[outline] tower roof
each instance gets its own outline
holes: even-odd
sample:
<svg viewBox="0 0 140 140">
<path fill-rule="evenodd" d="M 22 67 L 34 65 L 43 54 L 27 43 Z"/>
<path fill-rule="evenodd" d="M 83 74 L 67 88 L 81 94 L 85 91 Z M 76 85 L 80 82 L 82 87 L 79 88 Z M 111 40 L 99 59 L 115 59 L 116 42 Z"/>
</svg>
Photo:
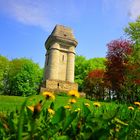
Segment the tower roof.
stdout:
<svg viewBox="0 0 140 140">
<path fill-rule="evenodd" d="M 68 27 L 61 25 L 56 25 L 54 29 L 51 34 L 53 36 L 57 36 L 68 39 L 74 40 L 75 39 L 73 33 L 72 29 Z"/>
<path fill-rule="evenodd" d="M 50 36 L 48 38 L 45 43 L 46 48 L 50 47 L 47 45 L 50 44 L 50 43 L 56 41 L 54 42 L 58 41 L 60 43 L 64 43 L 70 45 L 72 45 L 76 47 L 78 43 L 75 38 L 73 34 L 73 32 L 71 28 L 61 25 L 56 25 Z"/>
</svg>

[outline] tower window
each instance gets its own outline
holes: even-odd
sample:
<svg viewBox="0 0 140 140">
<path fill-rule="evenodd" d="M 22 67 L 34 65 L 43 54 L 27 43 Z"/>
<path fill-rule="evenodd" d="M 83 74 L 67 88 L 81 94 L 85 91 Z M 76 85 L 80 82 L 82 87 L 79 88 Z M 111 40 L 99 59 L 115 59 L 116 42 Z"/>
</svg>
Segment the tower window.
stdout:
<svg viewBox="0 0 140 140">
<path fill-rule="evenodd" d="M 58 89 L 59 87 L 59 82 L 57 85 Z"/>
<path fill-rule="evenodd" d="M 62 57 L 62 61 L 64 62 L 64 54 Z"/>
<path fill-rule="evenodd" d="M 49 55 L 47 55 L 47 66 L 49 63 Z"/>
</svg>

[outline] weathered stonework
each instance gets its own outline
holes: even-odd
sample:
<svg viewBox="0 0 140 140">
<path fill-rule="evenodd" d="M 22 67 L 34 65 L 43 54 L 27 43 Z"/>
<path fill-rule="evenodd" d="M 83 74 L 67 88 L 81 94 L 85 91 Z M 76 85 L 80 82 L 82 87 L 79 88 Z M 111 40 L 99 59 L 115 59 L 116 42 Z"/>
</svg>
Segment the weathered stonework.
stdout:
<svg viewBox="0 0 140 140">
<path fill-rule="evenodd" d="M 46 51 L 47 49 L 46 55 L 44 72 L 43 85 L 41 89 L 41 91 L 63 91 L 76 90 L 78 89 L 78 85 L 75 83 L 74 82 L 74 71 L 75 53 L 75 47 L 77 46 L 77 42 L 76 39 L 75 39 L 71 29 L 67 27 L 60 25 L 56 25 L 53 31 L 46 41 L 45 43 Z"/>
<path fill-rule="evenodd" d="M 72 90 L 77 90 L 78 88 L 78 84 L 74 83 L 67 82 L 67 81 L 53 80 L 46 80 L 45 84 L 44 82 L 45 86 L 41 88 L 42 93 L 43 91 L 60 92 L 61 91 L 62 92 L 66 92 Z M 44 88 L 45 87 L 47 88 Z"/>
</svg>

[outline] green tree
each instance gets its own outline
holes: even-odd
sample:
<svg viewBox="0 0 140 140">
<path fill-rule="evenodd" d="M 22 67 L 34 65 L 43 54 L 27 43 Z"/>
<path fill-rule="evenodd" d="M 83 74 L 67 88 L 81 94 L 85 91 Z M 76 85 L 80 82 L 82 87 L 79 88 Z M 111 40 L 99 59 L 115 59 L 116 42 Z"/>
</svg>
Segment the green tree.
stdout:
<svg viewBox="0 0 140 140">
<path fill-rule="evenodd" d="M 137 94 L 134 96 L 133 94 L 133 100 L 137 100 L 140 99 L 140 85 L 138 81 L 140 81 L 140 73 L 139 75 L 140 71 L 140 17 L 138 17 L 138 19 L 136 21 L 132 22 L 130 22 L 126 28 L 124 30 L 126 34 L 129 38 L 130 39 L 132 40 L 133 44 L 133 51 L 131 57 L 129 57 L 129 67 L 132 69 L 128 69 L 128 75 L 127 79 L 129 83 L 128 85 L 130 85 L 132 89 L 133 93 Z"/>
<path fill-rule="evenodd" d="M 130 22 L 126 28 L 124 30 L 126 34 L 129 38 L 130 39 L 135 43 L 133 44 L 140 44 L 140 17 L 138 17 L 138 19 L 136 21 L 132 22 Z"/>
<path fill-rule="evenodd" d="M 84 87 L 84 85 L 85 79 L 90 71 L 97 69 L 105 69 L 105 64 L 104 64 L 106 59 L 104 58 L 95 58 L 87 59 L 83 56 L 79 56 L 77 55 L 75 59 L 75 82 L 78 83 L 79 87 L 79 90 L 82 91 Z"/>
<path fill-rule="evenodd" d="M 75 82 L 78 83 L 79 89 L 79 91 L 82 91 L 83 87 L 83 83 L 86 76 L 88 72 L 87 60 L 86 59 L 84 56 L 76 56 L 75 59 Z"/>
<path fill-rule="evenodd" d="M 131 22 L 127 25 L 129 26 L 124 29 L 124 30 L 126 34 L 129 38 L 130 39 L 132 40 L 133 44 L 133 54 L 131 55 L 131 59 L 130 59 L 132 63 L 136 63 L 140 64 L 140 60 L 139 62 L 140 58 L 140 16 L 136 21 L 132 22 Z"/>
<path fill-rule="evenodd" d="M 88 64 L 89 68 L 88 66 L 88 71 L 90 71 L 98 69 L 103 69 L 103 71 L 106 67 L 105 64 L 106 58 L 92 58 L 88 60 Z"/>
<path fill-rule="evenodd" d="M 8 72 L 9 66 L 9 60 L 5 57 L 1 55 L 0 56 L 0 94 L 3 94 L 5 90 L 5 86 L 6 88 L 5 84 L 6 85 Z"/>
<path fill-rule="evenodd" d="M 39 92 L 39 88 L 42 78 L 42 70 L 39 66 L 39 65 L 33 62 L 32 60 L 24 58 L 19 58 L 21 59 L 13 59 L 10 63 L 9 73 L 8 80 L 7 89 L 7 94 L 12 95 L 22 96 L 26 96 L 34 94 L 37 94 L 38 90 Z"/>
</svg>

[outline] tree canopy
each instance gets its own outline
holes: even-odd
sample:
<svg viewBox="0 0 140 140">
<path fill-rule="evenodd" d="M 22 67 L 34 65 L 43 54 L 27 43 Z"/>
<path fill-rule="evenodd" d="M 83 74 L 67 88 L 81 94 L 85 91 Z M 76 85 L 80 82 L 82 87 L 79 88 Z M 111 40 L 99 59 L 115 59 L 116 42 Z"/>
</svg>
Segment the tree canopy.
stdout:
<svg viewBox="0 0 140 140">
<path fill-rule="evenodd" d="M 0 71 L 0 75 L 2 75 L 0 79 L 1 90 L 3 94 L 13 95 L 22 96 L 28 96 L 33 94 L 37 94 L 39 90 L 39 87 L 41 83 L 42 77 L 42 70 L 39 66 L 39 65 L 35 63 L 31 60 L 26 58 L 17 58 L 10 61 L 5 57 L 1 56 L 0 59 L 0 65 L 2 69 Z"/>
<path fill-rule="evenodd" d="M 8 74 L 9 64 L 9 60 L 5 57 L 1 55 L 0 56 L 0 93 L 3 93 L 5 86 L 4 86 L 6 82 L 7 79 L 6 78 Z"/>
</svg>

